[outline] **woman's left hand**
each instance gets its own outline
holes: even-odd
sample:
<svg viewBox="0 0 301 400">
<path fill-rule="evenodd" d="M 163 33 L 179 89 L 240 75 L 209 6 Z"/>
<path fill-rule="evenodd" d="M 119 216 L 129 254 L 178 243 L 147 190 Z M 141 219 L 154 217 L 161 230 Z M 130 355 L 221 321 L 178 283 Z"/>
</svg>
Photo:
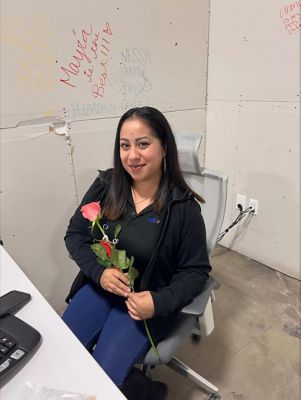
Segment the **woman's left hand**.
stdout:
<svg viewBox="0 0 301 400">
<path fill-rule="evenodd" d="M 135 320 L 142 320 L 151 318 L 154 314 L 154 305 L 152 297 L 150 291 L 145 291 L 141 292 L 131 292 L 128 296 L 126 303 L 130 316 Z"/>
</svg>

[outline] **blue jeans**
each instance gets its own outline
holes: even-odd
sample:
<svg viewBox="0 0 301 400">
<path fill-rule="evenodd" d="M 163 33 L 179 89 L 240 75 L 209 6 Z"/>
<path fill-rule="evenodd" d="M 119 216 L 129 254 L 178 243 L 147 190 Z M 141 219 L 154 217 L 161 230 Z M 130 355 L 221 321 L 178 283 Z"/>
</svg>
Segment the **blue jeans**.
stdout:
<svg viewBox="0 0 301 400">
<path fill-rule="evenodd" d="M 125 302 L 125 298 L 117 296 L 101 290 L 98 291 L 88 284 L 86 284 L 75 294 L 62 317 L 63 320 L 86 348 L 90 351 L 94 358 L 117 386 L 122 386 L 124 380 L 132 368 L 146 353 L 150 346 L 144 327 L 143 321 L 135 321 L 129 316 Z"/>
</svg>

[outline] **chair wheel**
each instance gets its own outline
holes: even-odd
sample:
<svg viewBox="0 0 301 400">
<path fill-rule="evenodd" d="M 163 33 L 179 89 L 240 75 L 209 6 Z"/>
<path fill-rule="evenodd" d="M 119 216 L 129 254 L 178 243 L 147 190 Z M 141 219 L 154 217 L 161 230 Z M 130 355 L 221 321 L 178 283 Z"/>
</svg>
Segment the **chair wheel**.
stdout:
<svg viewBox="0 0 301 400">
<path fill-rule="evenodd" d="M 191 337 L 192 341 L 197 342 L 199 342 L 201 339 L 201 335 L 193 333 L 192 332 Z"/>
<path fill-rule="evenodd" d="M 211 394 L 209 395 L 208 400 L 217 400 L 221 399 L 221 396 L 217 393 L 213 394 Z"/>
</svg>

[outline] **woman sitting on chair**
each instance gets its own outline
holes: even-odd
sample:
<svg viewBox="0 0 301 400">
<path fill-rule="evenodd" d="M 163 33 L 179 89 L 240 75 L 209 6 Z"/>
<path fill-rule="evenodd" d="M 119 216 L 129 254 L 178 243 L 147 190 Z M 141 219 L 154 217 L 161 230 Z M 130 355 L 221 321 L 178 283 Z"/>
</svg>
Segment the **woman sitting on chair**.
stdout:
<svg viewBox="0 0 301 400">
<path fill-rule="evenodd" d="M 203 199 L 189 188 L 185 182 L 179 167 L 176 144 L 170 125 L 162 113 L 150 106 L 130 109 L 121 117 L 117 129 L 114 152 L 114 168 L 101 172 L 87 192 L 69 224 L 65 239 L 67 249 L 81 270 L 73 284 L 67 300 L 71 300 L 62 318 L 108 375 L 129 399 L 165 399 L 167 395 L 167 386 L 159 382 L 153 382 L 132 367 L 149 351 L 150 345 L 143 320 L 147 321 L 153 339 L 156 343 L 164 338 L 170 332 L 181 308 L 189 303 L 201 292 L 211 270 L 207 252 L 205 228 L 199 204 Z M 129 289 L 129 276 L 113 265 L 106 267 L 97 263 L 97 257 L 90 246 L 102 236 L 99 228 L 89 229 L 89 221 L 82 216 L 81 208 L 91 202 L 101 202 L 101 223 L 107 237 L 112 239 L 116 225 L 120 224 L 121 228 L 116 248 L 125 249 L 127 254 L 134 257 L 134 267 L 140 272 L 133 290 Z M 143 386 L 148 388 L 139 393 Z"/>
</svg>

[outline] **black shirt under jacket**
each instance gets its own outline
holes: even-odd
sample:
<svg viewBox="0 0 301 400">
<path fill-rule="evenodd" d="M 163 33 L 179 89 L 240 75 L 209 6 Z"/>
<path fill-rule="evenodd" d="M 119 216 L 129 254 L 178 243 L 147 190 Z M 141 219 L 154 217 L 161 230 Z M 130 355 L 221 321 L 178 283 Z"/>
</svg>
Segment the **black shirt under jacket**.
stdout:
<svg viewBox="0 0 301 400">
<path fill-rule="evenodd" d="M 148 321 L 154 340 L 157 342 L 167 335 L 172 328 L 179 311 L 201 293 L 211 268 L 207 251 L 205 226 L 199 205 L 190 192 L 174 187 L 171 191 L 162 221 L 163 225 L 159 240 L 141 279 L 139 291 L 150 290 L 154 303 L 155 315 Z M 105 268 L 98 263 L 96 256 L 91 249 L 92 240 L 89 227 L 90 222 L 82 216 L 80 210 L 83 205 L 96 201 L 103 202 L 110 182 L 111 170 L 101 171 L 87 192 L 69 223 L 65 238 L 66 246 L 73 260 L 77 263 L 81 270 L 73 283 L 67 298 L 67 303 L 83 285 L 88 282 L 99 290 L 103 290 L 100 285 L 100 278 Z"/>
</svg>

